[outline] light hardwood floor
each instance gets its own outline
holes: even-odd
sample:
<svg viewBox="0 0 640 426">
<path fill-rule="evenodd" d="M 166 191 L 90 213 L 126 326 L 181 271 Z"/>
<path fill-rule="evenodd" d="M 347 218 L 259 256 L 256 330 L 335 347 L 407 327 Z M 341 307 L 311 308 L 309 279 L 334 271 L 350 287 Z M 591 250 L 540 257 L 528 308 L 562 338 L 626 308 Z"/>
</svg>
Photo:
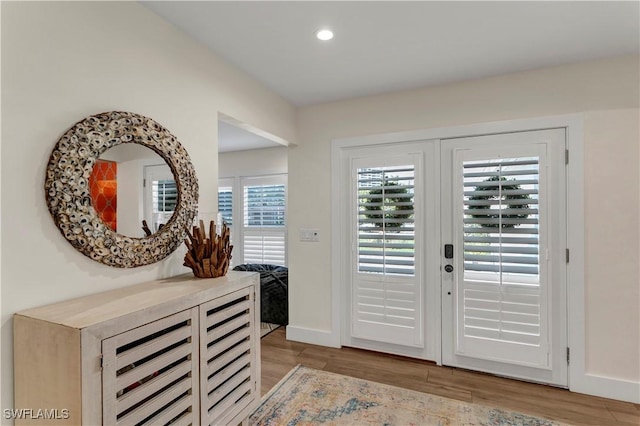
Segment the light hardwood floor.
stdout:
<svg viewBox="0 0 640 426">
<path fill-rule="evenodd" d="M 262 395 L 269 391 L 290 369 L 299 364 L 309 367 L 451 398 L 520 412 L 577 425 L 640 425 L 640 405 L 574 393 L 561 389 L 497 377 L 490 375 L 445 367 L 440 367 L 430 362 L 350 348 L 335 349 L 295 342 L 286 341 L 284 327 L 280 327 L 262 339 Z"/>
</svg>

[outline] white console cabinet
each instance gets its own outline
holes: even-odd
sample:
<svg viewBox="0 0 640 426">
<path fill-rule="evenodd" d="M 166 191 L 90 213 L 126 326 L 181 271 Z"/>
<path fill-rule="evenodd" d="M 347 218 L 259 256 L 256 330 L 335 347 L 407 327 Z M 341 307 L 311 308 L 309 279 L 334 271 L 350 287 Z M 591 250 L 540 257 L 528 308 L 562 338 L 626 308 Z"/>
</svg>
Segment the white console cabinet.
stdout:
<svg viewBox="0 0 640 426">
<path fill-rule="evenodd" d="M 223 278 L 197 279 L 190 275 L 150 282 L 19 312 L 14 317 L 15 407 L 30 410 L 16 424 L 155 425 L 236 425 L 243 422 L 260 401 L 260 368 L 259 275 L 247 272 L 230 272 Z"/>
</svg>

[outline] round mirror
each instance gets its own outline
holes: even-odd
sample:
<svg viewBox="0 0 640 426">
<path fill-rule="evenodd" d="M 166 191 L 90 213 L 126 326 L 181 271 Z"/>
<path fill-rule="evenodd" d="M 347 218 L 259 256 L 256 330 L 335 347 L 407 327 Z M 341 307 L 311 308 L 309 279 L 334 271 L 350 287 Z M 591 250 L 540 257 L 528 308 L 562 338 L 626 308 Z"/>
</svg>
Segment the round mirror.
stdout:
<svg viewBox="0 0 640 426">
<path fill-rule="evenodd" d="M 87 256 L 106 265 L 118 267 L 136 267 L 156 262 L 166 257 L 180 245 L 186 236 L 187 230 L 197 213 L 198 187 L 194 169 L 186 151 L 171 133 L 152 119 L 134 113 L 114 111 L 91 116 L 75 124 L 58 141 L 50 157 L 45 180 L 45 189 L 47 204 L 54 221 L 63 235 L 74 247 Z M 151 219 L 153 230 L 143 237 L 136 237 L 143 225 L 138 222 L 140 216 L 134 214 L 136 225 L 125 225 L 126 219 L 118 219 L 118 210 L 129 210 L 130 205 L 123 209 L 123 201 L 135 198 L 123 195 L 118 199 L 118 179 L 122 178 L 122 173 L 113 180 L 108 172 L 94 174 L 100 161 L 118 164 L 113 158 L 141 151 L 154 151 L 165 164 L 160 163 L 157 159 L 148 161 L 149 166 L 159 165 L 169 169 L 173 180 L 173 191 L 169 191 L 169 182 L 163 188 L 163 215 L 156 215 L 160 220 Z M 92 184 L 97 187 L 101 185 L 104 194 L 112 194 L 112 200 L 99 197 L 99 187 L 95 198 L 91 188 Z M 141 198 L 137 197 L 132 209 L 139 209 Z M 131 190 L 132 184 L 121 183 L 123 190 Z M 138 187 L 140 179 L 144 179 L 144 173 L 140 174 L 138 168 L 138 182 L 132 185 Z M 125 147 L 125 153 L 120 152 L 111 148 Z M 100 210 L 114 213 L 99 214 Z M 97 180 L 103 181 L 98 185 Z"/>
</svg>

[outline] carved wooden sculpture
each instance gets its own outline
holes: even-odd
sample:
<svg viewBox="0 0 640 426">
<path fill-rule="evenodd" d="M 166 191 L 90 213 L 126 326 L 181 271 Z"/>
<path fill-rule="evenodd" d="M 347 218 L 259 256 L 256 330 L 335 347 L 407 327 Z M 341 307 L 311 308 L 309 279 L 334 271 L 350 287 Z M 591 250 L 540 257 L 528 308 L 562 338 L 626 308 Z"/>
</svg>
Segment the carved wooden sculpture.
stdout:
<svg viewBox="0 0 640 426">
<path fill-rule="evenodd" d="M 204 222 L 200 219 L 199 226 L 194 226 L 192 234 L 187 231 L 188 239 L 184 241 L 188 248 L 188 251 L 185 256 L 184 265 L 192 269 L 195 276 L 199 278 L 209 278 L 223 276 L 227 273 L 229 267 L 233 247 L 230 243 L 230 231 L 226 224 L 222 225 L 221 236 L 216 233 L 215 221 L 211 221 L 209 227 L 209 238 L 207 238 Z"/>
</svg>

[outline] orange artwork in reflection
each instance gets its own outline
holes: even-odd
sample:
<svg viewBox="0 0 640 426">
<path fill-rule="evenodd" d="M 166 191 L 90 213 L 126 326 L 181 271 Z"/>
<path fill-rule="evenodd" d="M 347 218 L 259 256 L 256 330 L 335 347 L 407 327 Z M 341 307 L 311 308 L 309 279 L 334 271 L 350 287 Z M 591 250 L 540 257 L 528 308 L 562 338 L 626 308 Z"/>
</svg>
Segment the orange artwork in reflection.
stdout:
<svg viewBox="0 0 640 426">
<path fill-rule="evenodd" d="M 117 231 L 117 163 L 111 161 L 97 160 L 89 180 L 90 192 L 93 206 L 96 211 L 105 224 L 110 227 L 113 231 Z"/>
</svg>

